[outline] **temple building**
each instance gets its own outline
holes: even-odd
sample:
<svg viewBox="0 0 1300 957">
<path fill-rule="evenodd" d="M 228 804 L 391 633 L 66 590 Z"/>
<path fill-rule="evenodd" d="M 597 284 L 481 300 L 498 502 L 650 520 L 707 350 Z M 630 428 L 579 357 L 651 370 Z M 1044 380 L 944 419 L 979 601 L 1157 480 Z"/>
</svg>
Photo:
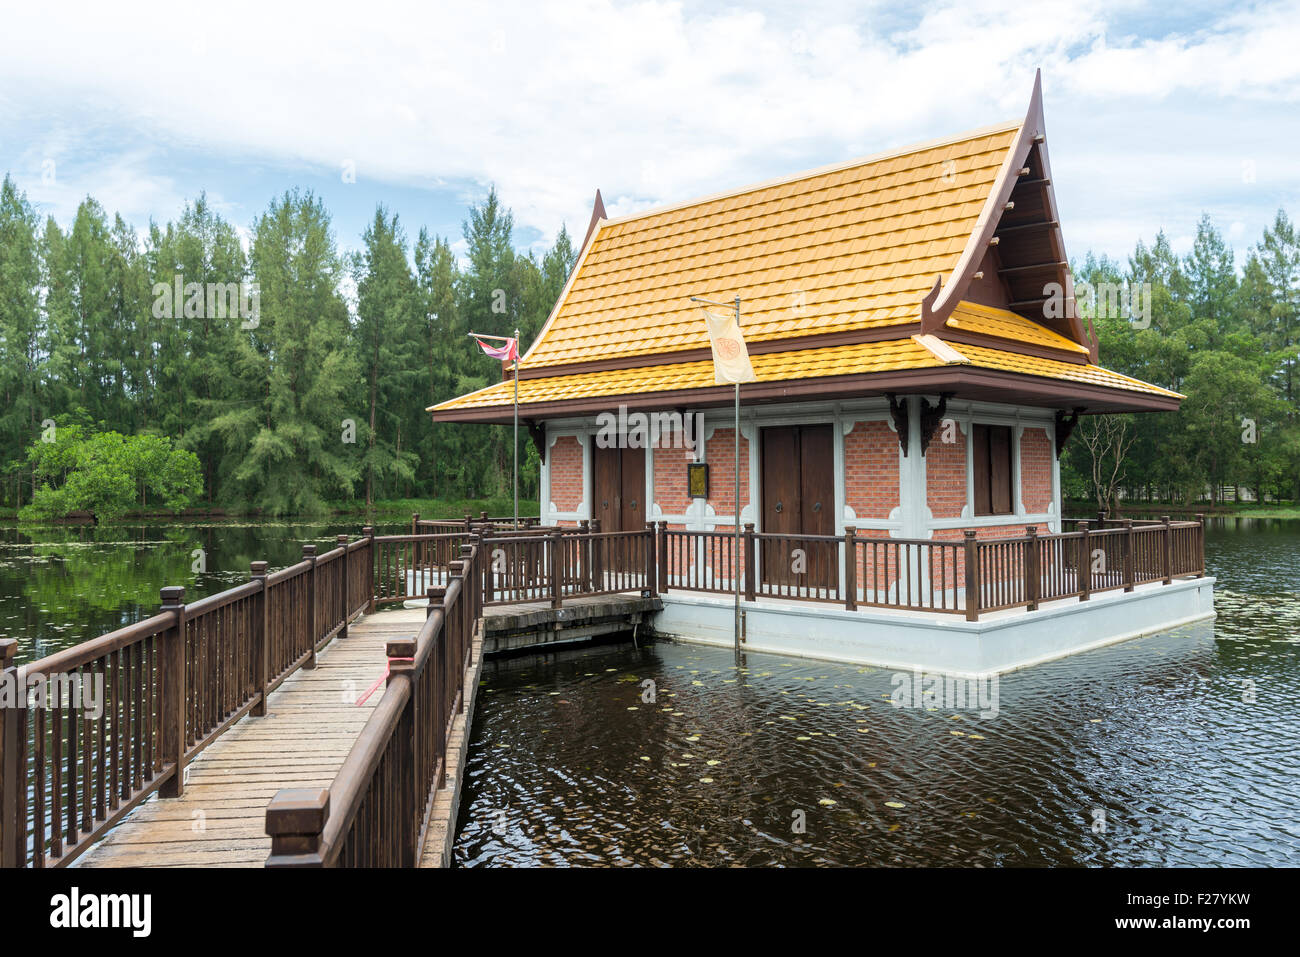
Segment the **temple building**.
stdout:
<svg viewBox="0 0 1300 957">
<path fill-rule="evenodd" d="M 1094 334 L 1077 308 L 1052 181 L 1040 85 L 1037 81 L 1024 119 L 620 218 L 607 218 L 599 197 L 576 267 L 546 323 L 519 363 L 518 410 L 541 456 L 541 523 L 563 526 L 597 519 L 603 532 L 663 523 L 671 531 L 731 532 L 735 521 L 733 387 L 716 384 L 705 322 L 692 296 L 741 301 L 741 325 L 757 381 L 740 386 L 741 523 L 758 535 L 828 536 L 957 543 L 972 529 L 980 541 L 1065 532 L 1058 459 L 1080 415 L 1176 410 L 1183 396 L 1101 366 Z M 505 381 L 431 407 L 434 423 L 510 423 L 515 385 Z M 812 562 L 805 584 L 846 587 L 843 551 Z M 856 565 L 852 582 L 864 595 L 896 586 L 899 568 Z M 788 554 L 770 546 L 757 560 L 755 575 L 776 583 L 789 578 Z M 957 601 L 967 577 L 959 554 L 953 579 L 941 582 Z"/>
</svg>

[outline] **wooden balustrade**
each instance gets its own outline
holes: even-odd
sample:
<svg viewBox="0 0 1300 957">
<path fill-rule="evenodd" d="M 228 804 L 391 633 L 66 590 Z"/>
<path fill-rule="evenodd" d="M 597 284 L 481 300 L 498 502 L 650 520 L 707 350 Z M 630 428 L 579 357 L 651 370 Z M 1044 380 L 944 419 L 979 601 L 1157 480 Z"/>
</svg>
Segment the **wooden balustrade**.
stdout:
<svg viewBox="0 0 1300 957">
<path fill-rule="evenodd" d="M 441 587 L 446 581 L 449 564 L 458 559 L 462 546 L 477 539 L 478 534 L 465 531 L 451 533 L 372 536 L 374 553 L 372 599 L 374 605 L 394 604 L 424 597 L 429 587 Z"/>
<path fill-rule="evenodd" d="M 481 544 L 463 546 L 464 560 L 453 562 L 447 586 L 429 589 L 429 612 L 417 637 L 388 643 L 389 675 L 384 693 L 329 789 L 287 789 L 279 791 L 267 808 L 267 830 L 273 841 L 267 867 L 400 867 L 418 864 L 434 793 L 445 781 L 447 739 L 454 715 L 464 710 L 466 676 L 474 637 L 482 612 L 482 584 L 488 572 L 488 552 Z"/>
<path fill-rule="evenodd" d="M 318 648 L 346 631 L 346 621 L 367 609 L 373 587 L 370 534 L 320 555 L 307 545 L 304 560 L 268 576 L 265 562 L 252 562 L 251 581 L 187 604 L 181 587 L 162 588 L 160 613 L 28 664 L 14 665 L 15 640 L 0 640 L 0 680 L 19 693 L 0 707 L 0 867 L 50 867 L 70 864 L 127 813 L 157 791 L 164 798 L 184 793 L 184 766 L 245 714 L 264 714 L 266 697 L 298 668 L 309 666 Z"/>
<path fill-rule="evenodd" d="M 1204 575 L 1204 522 L 1115 522 L 1078 521 L 1066 533 L 979 539 L 969 530 L 960 541 L 866 538 L 850 527 L 843 536 L 772 536 L 745 525 L 738 546 L 733 530 L 670 530 L 665 522 L 634 531 L 602 532 L 597 523 L 505 533 L 485 523 L 447 533 L 375 536 L 372 529 L 321 554 L 306 545 L 302 561 L 268 575 L 265 562 L 253 562 L 251 581 L 187 605 L 182 588 L 164 588 L 159 614 L 20 667 L 13 665 L 16 642 L 0 639 L 0 679 L 21 693 L 0 706 L 0 866 L 59 866 L 73 861 L 124 815 L 155 792 L 166 798 L 184 793 L 184 766 L 243 715 L 264 713 L 268 695 L 296 670 L 313 666 L 318 649 L 346 633 L 349 620 L 377 605 L 428 595 L 432 603 L 423 628 L 409 647 L 393 644 L 389 687 L 330 790 L 279 796 L 268 819 L 276 849 L 272 865 L 395 864 L 413 861 L 433 788 L 444 769 L 447 722 L 464 697 L 464 673 L 474 631 L 484 605 L 548 600 L 554 607 L 573 597 L 635 591 L 651 595 L 672 590 L 731 593 L 738 573 L 745 600 L 778 598 L 843 603 L 848 610 L 864 607 L 961 614 L 974 621 L 984 613 L 1122 589 Z M 103 710 L 82 707 L 93 698 Z"/>
<path fill-rule="evenodd" d="M 840 603 L 850 610 L 867 607 L 960 614 L 973 621 L 982 613 L 1022 607 L 1033 611 L 1043 602 L 1072 598 L 1087 600 L 1095 593 L 1204 574 L 1204 516 L 1193 522 L 1110 520 L 1103 513 L 1098 520 L 1065 520 L 1072 531 L 1046 535 L 1033 526 L 1023 535 L 983 538 L 968 529 L 960 541 L 864 537 L 856 528 L 847 528 L 843 536 L 800 536 L 757 533 L 747 524 L 740 538 L 740 560 L 735 563 L 736 538 L 729 528 L 709 531 L 670 529 L 662 522 L 655 531 L 657 580 L 659 589 L 730 594 L 735 586 L 732 565 L 738 565 L 744 599 L 777 598 Z"/>
</svg>

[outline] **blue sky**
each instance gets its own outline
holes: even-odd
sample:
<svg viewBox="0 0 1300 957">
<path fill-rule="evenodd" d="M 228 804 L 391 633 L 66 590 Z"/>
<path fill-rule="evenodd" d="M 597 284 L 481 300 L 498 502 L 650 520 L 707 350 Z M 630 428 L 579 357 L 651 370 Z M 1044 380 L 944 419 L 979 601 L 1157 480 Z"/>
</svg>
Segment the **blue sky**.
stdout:
<svg viewBox="0 0 1300 957">
<path fill-rule="evenodd" d="M 65 223 L 87 193 L 140 228 L 170 218 L 202 190 L 241 229 L 287 187 L 309 188 L 324 197 L 342 247 L 354 248 L 377 202 L 398 211 L 412 239 L 421 225 L 458 241 L 466 208 L 494 183 L 514 211 L 520 248 L 548 245 L 562 221 L 581 235 L 598 185 L 613 216 L 1018 117 L 1027 105 L 1035 66 L 1043 69 L 1049 147 L 1067 245 L 1073 257 L 1090 250 L 1121 257 L 1163 228 L 1180 251 L 1188 248 L 1201 212 L 1209 213 L 1241 255 L 1282 207 L 1300 215 L 1300 0 L 1264 3 L 1002 2 L 764 4 L 575 2 L 468 5 L 321 2 L 295 9 L 236 0 L 205 11 L 171 3 L 71 6 L 57 13 L 35 3 L 5 13 L 9 36 L 30 39 L 8 47 L 0 66 L 0 171 L 9 171 L 40 209 Z"/>
</svg>

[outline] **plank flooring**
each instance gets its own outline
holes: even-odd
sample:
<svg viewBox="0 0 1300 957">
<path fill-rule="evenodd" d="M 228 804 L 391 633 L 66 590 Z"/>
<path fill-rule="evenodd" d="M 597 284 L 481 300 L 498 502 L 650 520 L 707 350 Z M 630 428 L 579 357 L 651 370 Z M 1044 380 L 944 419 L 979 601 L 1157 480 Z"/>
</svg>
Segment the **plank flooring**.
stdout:
<svg viewBox="0 0 1300 957">
<path fill-rule="evenodd" d="M 422 609 L 377 612 L 352 623 L 347 640 L 335 640 L 319 653 L 316 670 L 296 672 L 270 696 L 265 718 L 244 717 L 190 763 L 184 795 L 178 799 L 150 798 L 73 865 L 81 867 L 262 867 L 270 852 L 270 839 L 265 833 L 265 809 L 272 796 L 281 788 L 328 788 L 382 693 L 382 686 L 360 707 L 354 702 L 386 671 L 385 643 L 399 637 L 414 637 L 426 616 Z"/>
</svg>

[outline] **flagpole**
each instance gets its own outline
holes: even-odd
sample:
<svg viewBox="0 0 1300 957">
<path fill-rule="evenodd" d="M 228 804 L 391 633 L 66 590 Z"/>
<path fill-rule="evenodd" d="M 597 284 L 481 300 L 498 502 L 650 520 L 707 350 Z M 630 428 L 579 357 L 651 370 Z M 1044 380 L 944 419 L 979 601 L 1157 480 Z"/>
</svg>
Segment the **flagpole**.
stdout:
<svg viewBox="0 0 1300 957">
<path fill-rule="evenodd" d="M 513 527 L 516 532 L 519 527 L 518 474 L 518 379 L 519 367 L 518 344 L 520 332 L 516 327 L 515 338 L 514 385 L 514 434 L 513 449 L 514 453 L 513 476 L 514 506 Z"/>
<path fill-rule="evenodd" d="M 507 337 L 487 334 L 467 333 L 467 337 L 475 339 L 487 354 L 496 358 L 500 358 L 480 340 L 491 339 L 502 341 L 508 344 L 513 343 L 514 360 L 513 373 L 513 442 L 512 467 L 513 477 L 512 481 L 513 491 L 513 529 L 518 532 L 519 524 L 518 487 L 518 426 L 519 422 L 518 401 L 518 377 L 520 366 L 520 358 L 518 348 L 520 330 L 516 327 L 514 340 Z M 499 349 L 495 352 L 503 351 Z"/>
<path fill-rule="evenodd" d="M 733 642 L 737 655 L 740 651 L 740 578 L 741 556 L 740 522 L 741 514 L 740 494 L 739 407 L 739 381 L 732 384 L 734 389 L 734 429 L 735 483 L 735 548 L 733 562 L 734 601 Z M 736 323 L 739 330 L 741 301 L 738 294 L 735 298 Z"/>
<path fill-rule="evenodd" d="M 733 576 L 733 643 L 738 660 L 740 655 L 741 635 L 740 578 L 742 565 L 741 556 L 741 535 L 740 468 L 739 385 L 741 381 L 756 381 L 749 361 L 740 330 L 741 298 L 737 293 L 732 303 L 736 335 L 739 341 L 731 343 L 733 351 L 738 351 L 744 360 L 745 372 L 719 372 L 717 346 L 712 325 L 709 330 L 710 342 L 714 349 L 715 382 L 733 381 L 734 422 L 733 441 L 735 470 L 734 479 L 734 547 L 732 572 Z M 724 308 L 729 304 L 714 301 L 698 296 L 691 296 L 690 300 L 705 306 Z M 705 314 L 707 322 L 710 315 L 706 307 Z"/>
</svg>

